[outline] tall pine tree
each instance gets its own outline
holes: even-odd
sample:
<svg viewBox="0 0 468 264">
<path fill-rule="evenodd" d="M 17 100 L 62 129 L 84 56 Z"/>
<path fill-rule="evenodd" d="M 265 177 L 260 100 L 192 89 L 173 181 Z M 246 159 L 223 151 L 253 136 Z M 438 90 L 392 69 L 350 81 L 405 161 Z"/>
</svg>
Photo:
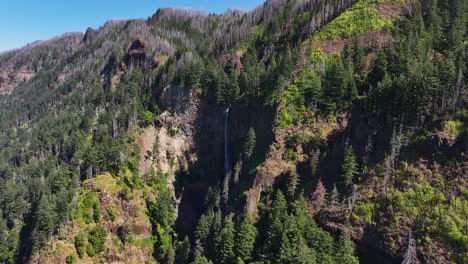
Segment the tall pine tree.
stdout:
<svg viewBox="0 0 468 264">
<path fill-rule="evenodd" d="M 224 226 L 221 230 L 216 236 L 215 240 L 216 258 L 216 263 L 224 264 L 233 263 L 235 259 L 234 249 L 235 239 L 235 229 L 234 224 L 230 218 L 226 217 L 224 220 Z"/>
<path fill-rule="evenodd" d="M 245 261 L 251 261 L 253 252 L 255 245 L 255 243 L 258 232 L 256 228 L 253 224 L 253 222 L 250 216 L 246 216 L 241 222 L 238 228 L 236 235 L 236 239 L 235 252 L 236 256 Z"/>
<path fill-rule="evenodd" d="M 341 174 L 344 185 L 348 189 L 353 183 L 354 176 L 357 174 L 357 166 L 356 159 L 352 146 L 350 146 L 346 151 L 345 155 L 344 160 L 341 167 Z"/>
<path fill-rule="evenodd" d="M 340 236 L 339 240 L 337 244 L 335 257 L 336 263 L 357 264 L 359 264 L 359 260 L 356 255 L 355 250 L 355 246 L 353 242 L 351 241 L 349 232 L 348 230 L 344 230 Z"/>
</svg>

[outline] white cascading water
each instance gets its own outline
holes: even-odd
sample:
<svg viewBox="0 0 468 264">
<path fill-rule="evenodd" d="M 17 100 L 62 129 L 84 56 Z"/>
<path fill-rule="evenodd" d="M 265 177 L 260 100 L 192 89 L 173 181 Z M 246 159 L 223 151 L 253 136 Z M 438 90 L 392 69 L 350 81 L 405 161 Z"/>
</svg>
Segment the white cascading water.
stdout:
<svg viewBox="0 0 468 264">
<path fill-rule="evenodd" d="M 231 173 L 230 162 L 228 147 L 228 124 L 229 112 L 229 108 L 225 111 L 224 122 L 224 144 L 225 170 L 225 175 L 227 175 Z"/>
<path fill-rule="evenodd" d="M 229 141 L 228 134 L 228 124 L 229 112 L 229 108 L 225 110 L 224 121 L 224 165 L 225 175 L 223 187 L 223 200 L 225 204 L 227 204 L 229 193 L 229 185 L 232 171 L 231 170 L 229 151 L 228 146 L 229 148 L 228 139 Z"/>
</svg>

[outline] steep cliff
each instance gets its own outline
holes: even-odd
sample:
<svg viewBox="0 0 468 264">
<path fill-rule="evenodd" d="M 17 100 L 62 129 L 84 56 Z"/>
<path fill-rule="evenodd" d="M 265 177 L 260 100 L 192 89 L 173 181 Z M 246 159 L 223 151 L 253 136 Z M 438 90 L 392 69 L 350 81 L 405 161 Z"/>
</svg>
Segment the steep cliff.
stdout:
<svg viewBox="0 0 468 264">
<path fill-rule="evenodd" d="M 0 232 L 0 263 L 211 263 L 318 263 L 397 263 L 412 257 L 424 263 L 464 263 L 467 259 L 467 152 L 468 148 L 466 69 L 466 5 L 462 0 L 438 1 L 366 0 L 301 1 L 271 0 L 251 11 L 231 10 L 219 16 L 191 10 L 160 9 L 148 20 L 113 20 L 98 29 L 88 29 L 85 34 L 70 34 L 0 55 L 0 118 Z"/>
</svg>

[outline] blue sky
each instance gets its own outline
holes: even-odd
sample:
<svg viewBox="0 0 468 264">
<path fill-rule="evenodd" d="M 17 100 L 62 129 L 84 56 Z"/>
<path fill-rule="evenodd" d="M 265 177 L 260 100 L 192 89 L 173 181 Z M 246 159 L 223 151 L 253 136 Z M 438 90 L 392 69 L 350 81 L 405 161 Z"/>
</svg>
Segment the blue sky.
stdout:
<svg viewBox="0 0 468 264">
<path fill-rule="evenodd" d="M 66 32 L 85 31 L 88 26 L 96 28 L 102 25 L 105 21 L 115 18 L 145 18 L 151 16 L 158 8 L 163 7 L 191 8 L 204 10 L 208 12 L 220 13 L 229 8 L 238 8 L 249 10 L 264 2 L 263 0 L 143 0 L 0 0 L 0 52 L 11 49 L 21 47 L 36 40 L 44 40 Z"/>
</svg>

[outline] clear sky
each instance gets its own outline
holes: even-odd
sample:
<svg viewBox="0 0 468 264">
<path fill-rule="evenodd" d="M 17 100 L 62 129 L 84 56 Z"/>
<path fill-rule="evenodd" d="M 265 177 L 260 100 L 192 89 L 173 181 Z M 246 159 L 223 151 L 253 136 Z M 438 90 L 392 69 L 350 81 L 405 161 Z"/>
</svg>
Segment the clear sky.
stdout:
<svg viewBox="0 0 468 264">
<path fill-rule="evenodd" d="M 264 2 L 263 0 L 149 0 L 0 0 L 0 52 L 11 49 L 21 47 L 36 40 L 44 40 L 68 32 L 85 31 L 88 26 L 95 28 L 103 25 L 105 21 L 115 18 L 146 18 L 152 15 L 158 8 L 163 7 L 191 8 L 204 10 L 208 12 L 220 13 L 229 8 L 238 8 L 249 10 Z"/>
</svg>

